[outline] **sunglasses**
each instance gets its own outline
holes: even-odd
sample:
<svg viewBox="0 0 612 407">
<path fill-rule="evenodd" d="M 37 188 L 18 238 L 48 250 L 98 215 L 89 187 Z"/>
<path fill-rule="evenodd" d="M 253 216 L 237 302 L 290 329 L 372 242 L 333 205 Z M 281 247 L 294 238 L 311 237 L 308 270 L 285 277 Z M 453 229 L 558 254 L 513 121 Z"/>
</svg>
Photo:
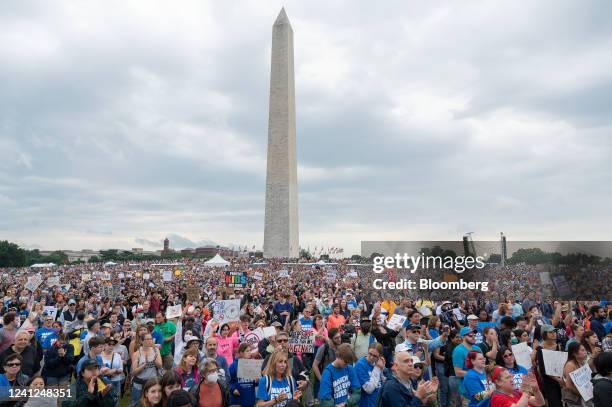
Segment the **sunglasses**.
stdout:
<svg viewBox="0 0 612 407">
<path fill-rule="evenodd" d="M 415 364 L 413 367 L 416 369 L 423 369 L 423 365 L 419 364 Z"/>
<path fill-rule="evenodd" d="M 470 334 L 466 334 L 463 336 L 474 337 L 474 334 L 472 333 L 468 333 Z"/>
<path fill-rule="evenodd" d="M 278 339 L 277 342 L 280 343 L 288 343 L 288 339 Z"/>
<path fill-rule="evenodd" d="M 504 357 L 511 357 L 514 355 L 511 353 L 510 354 L 506 354 L 502 356 Z"/>
<path fill-rule="evenodd" d="M 21 366 L 21 363 L 9 363 L 4 366 L 11 367 L 17 367 Z"/>
</svg>

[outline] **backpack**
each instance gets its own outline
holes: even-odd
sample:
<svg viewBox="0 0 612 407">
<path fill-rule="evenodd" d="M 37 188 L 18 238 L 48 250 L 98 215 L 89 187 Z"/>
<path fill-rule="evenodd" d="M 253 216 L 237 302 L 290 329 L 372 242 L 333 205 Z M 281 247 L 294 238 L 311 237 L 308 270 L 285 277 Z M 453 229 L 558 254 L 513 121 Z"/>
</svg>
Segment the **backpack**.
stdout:
<svg viewBox="0 0 612 407">
<path fill-rule="evenodd" d="M 291 395 L 292 396 L 294 395 L 295 391 L 296 385 L 292 376 L 288 376 L 287 379 L 288 379 Z M 266 394 L 270 395 L 272 380 L 271 376 L 267 375 L 266 376 Z"/>
</svg>

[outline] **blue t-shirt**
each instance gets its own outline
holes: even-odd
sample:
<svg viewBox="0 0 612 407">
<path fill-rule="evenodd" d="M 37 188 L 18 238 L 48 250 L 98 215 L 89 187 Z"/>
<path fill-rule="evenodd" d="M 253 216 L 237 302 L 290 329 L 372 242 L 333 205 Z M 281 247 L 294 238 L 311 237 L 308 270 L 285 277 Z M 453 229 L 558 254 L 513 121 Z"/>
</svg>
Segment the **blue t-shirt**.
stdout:
<svg viewBox="0 0 612 407">
<path fill-rule="evenodd" d="M 335 367 L 330 363 L 324 370 L 321 378 L 319 398 L 321 401 L 326 400 L 333 399 L 336 405 L 347 401 L 349 397 L 349 390 L 352 389 L 359 390 L 361 386 L 359 381 L 352 366 L 348 365 L 340 369 Z"/>
<path fill-rule="evenodd" d="M 42 327 L 37 330 L 35 336 L 37 340 L 41 345 L 42 349 L 46 351 L 46 350 L 50 349 L 53 344 L 57 338 L 57 333 L 51 328 Z"/>
<path fill-rule="evenodd" d="M 273 310 L 275 314 L 279 314 L 280 322 L 283 326 L 287 317 L 286 315 L 280 315 L 281 313 L 286 311 L 290 313 L 292 312 L 292 306 L 289 302 L 285 302 L 284 304 L 277 302 L 274 306 Z"/>
<path fill-rule="evenodd" d="M 229 371 L 230 378 L 229 382 L 230 386 L 230 405 L 238 405 L 247 407 L 254 406 L 256 401 L 255 398 L 255 388 L 257 384 L 257 381 L 247 379 L 239 378 L 237 376 L 238 364 L 239 360 L 237 357 L 230 366 Z M 234 390 L 238 390 L 241 396 L 237 397 L 234 394 Z"/>
<path fill-rule="evenodd" d="M 467 370 L 466 367 L 466 361 L 467 355 L 470 350 L 462 343 L 453 349 L 452 357 L 453 367 L 457 367 L 463 370 Z M 463 385 L 463 379 L 460 384 L 460 388 L 459 389 L 460 393 L 465 394 L 465 389 Z M 471 350 L 475 350 L 482 353 L 482 350 L 477 346 L 472 346 Z"/>
<path fill-rule="evenodd" d="M 367 357 L 364 356 L 357 362 L 354 369 L 358 379 L 361 387 L 369 381 L 370 381 L 370 376 L 374 368 L 367 360 Z M 359 404 L 360 407 L 376 407 L 380 390 L 383 383 L 381 379 L 377 386 L 371 394 L 368 394 L 365 390 L 361 389 L 361 396 Z"/>
<path fill-rule="evenodd" d="M 485 372 L 480 373 L 473 369 L 469 369 L 463 379 L 463 383 L 466 391 L 466 395 L 469 397 L 469 402 L 468 407 L 488 407 L 490 404 L 490 398 L 477 400 L 476 395 L 490 389 L 491 384 L 488 380 Z"/>
<path fill-rule="evenodd" d="M 152 338 L 153 338 L 156 345 L 163 345 L 164 343 L 164 337 L 162 333 L 157 330 L 153 330 L 153 332 L 151 332 Z"/>
<path fill-rule="evenodd" d="M 267 393 L 267 381 L 269 377 L 263 376 L 259 381 L 257 392 L 257 399 L 260 400 L 268 401 L 273 399 L 277 396 L 284 392 L 288 397 L 283 401 L 276 403 L 273 407 L 281 407 L 286 405 L 288 401 L 292 399 L 294 395 L 291 393 L 291 389 L 288 378 L 284 378 L 280 381 L 275 378 L 272 378 L 272 382 L 270 386 L 270 391 L 271 392 Z"/>
<path fill-rule="evenodd" d="M 521 386 L 523 381 L 523 375 L 527 377 L 528 373 L 527 369 L 517 364 L 515 368 L 510 368 L 506 369 L 512 374 L 513 374 L 513 382 L 515 389 L 520 389 Z"/>
<path fill-rule="evenodd" d="M 299 321 L 302 328 L 302 330 L 308 330 L 312 328 L 313 324 L 313 320 L 311 319 L 306 319 L 302 317 Z"/>
</svg>

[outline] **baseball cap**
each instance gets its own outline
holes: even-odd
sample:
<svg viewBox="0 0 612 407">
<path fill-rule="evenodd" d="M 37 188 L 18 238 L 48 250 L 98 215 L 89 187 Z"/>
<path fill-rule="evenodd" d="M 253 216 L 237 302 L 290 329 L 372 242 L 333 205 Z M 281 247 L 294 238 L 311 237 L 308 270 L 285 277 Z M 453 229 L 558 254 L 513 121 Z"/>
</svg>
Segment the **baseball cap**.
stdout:
<svg viewBox="0 0 612 407">
<path fill-rule="evenodd" d="M 412 359 L 413 365 L 418 364 L 422 364 L 424 363 L 418 356 L 414 355 L 413 354 Z"/>
<path fill-rule="evenodd" d="M 407 329 L 407 331 L 415 330 L 419 330 L 422 328 L 418 325 L 414 324 L 410 324 L 406 329 Z"/>
<path fill-rule="evenodd" d="M 92 319 L 87 321 L 87 327 L 90 331 L 91 330 L 93 326 L 97 323 L 98 323 L 98 320 L 94 319 Z"/>
<path fill-rule="evenodd" d="M 74 299 L 70 299 L 68 302 L 68 305 L 76 305 L 76 301 Z"/>
<path fill-rule="evenodd" d="M 275 322 L 272 322 L 271 326 L 276 327 L 282 327 L 282 324 L 279 322 L 277 321 L 273 321 Z"/>
<path fill-rule="evenodd" d="M 460 336 L 463 337 L 468 334 L 474 332 L 474 330 L 468 327 L 463 327 L 460 331 Z"/>
<path fill-rule="evenodd" d="M 550 332 L 554 332 L 554 327 L 552 325 L 546 324 L 541 326 L 540 331 L 541 333 Z"/>
<path fill-rule="evenodd" d="M 193 341 L 199 341 L 201 344 L 202 340 L 196 336 L 190 335 L 192 336 L 186 336 L 185 339 L 185 343 L 188 344 Z"/>
<path fill-rule="evenodd" d="M 89 369 L 95 369 L 99 368 L 99 366 L 97 360 L 90 358 L 83 363 L 80 370 L 81 374 L 84 370 Z"/>
<path fill-rule="evenodd" d="M 467 320 L 477 320 L 479 319 L 476 315 L 472 314 L 471 314 L 467 316 Z"/>
<path fill-rule="evenodd" d="M 109 323 L 105 323 L 100 326 L 103 328 L 112 328 L 112 325 Z"/>
</svg>

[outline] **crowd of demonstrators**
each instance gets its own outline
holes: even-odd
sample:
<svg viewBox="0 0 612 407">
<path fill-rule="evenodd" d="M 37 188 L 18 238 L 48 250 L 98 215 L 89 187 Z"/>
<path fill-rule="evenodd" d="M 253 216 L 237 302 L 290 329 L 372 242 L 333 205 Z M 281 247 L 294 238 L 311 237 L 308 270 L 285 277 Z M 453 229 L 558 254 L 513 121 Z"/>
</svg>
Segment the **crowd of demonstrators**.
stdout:
<svg viewBox="0 0 612 407">
<path fill-rule="evenodd" d="M 168 266 L 149 262 L 71 265 L 39 270 L 27 268 L 1 270 L 0 288 L 2 325 L 0 332 L 0 405 L 42 405 L 49 400 L 11 400 L 6 397 L 10 388 L 73 387 L 76 396 L 65 405 L 117 407 L 120 403 L 138 406 L 352 406 L 524 407 L 529 406 L 606 406 L 612 398 L 612 304 L 605 301 L 565 301 L 550 295 L 556 291 L 544 267 L 523 265 L 489 268 L 472 276 L 490 281 L 489 291 L 446 291 L 374 290 L 373 281 L 381 275 L 343 260 L 334 265 L 286 264 L 276 261 L 256 265 L 243 258 L 224 268 L 207 268 L 201 261 L 189 259 Z M 592 372 L 592 397 L 585 393 L 584 384 L 574 384 L 572 373 L 586 367 Z M 227 286 L 225 276 L 228 270 L 244 272 L 248 280 L 238 288 Z M 217 313 L 217 304 L 228 302 L 239 304 L 231 319 Z M 550 350 L 567 357 L 562 370 L 551 371 Z M 408 276 L 394 271 L 382 275 L 391 282 Z M 296 346 L 294 340 L 306 334 L 313 341 L 306 346 Z M 256 376 L 246 371 L 256 365 Z M 525 348 L 531 363 L 525 365 Z M 438 275 L 426 271 L 420 277 Z M 179 304 L 179 314 L 170 313 Z"/>
</svg>

